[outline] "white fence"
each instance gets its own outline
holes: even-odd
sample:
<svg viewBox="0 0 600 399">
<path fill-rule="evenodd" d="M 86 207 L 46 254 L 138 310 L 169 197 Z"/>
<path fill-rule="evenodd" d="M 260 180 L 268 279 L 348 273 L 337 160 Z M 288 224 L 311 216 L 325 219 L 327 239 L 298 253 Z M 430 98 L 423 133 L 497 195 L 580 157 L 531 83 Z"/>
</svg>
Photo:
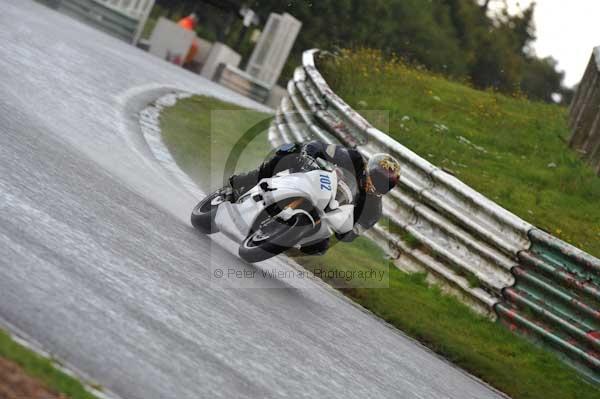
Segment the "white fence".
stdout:
<svg viewBox="0 0 600 399">
<path fill-rule="evenodd" d="M 569 142 L 570 147 L 577 151 L 594 167 L 596 174 L 600 175 L 600 45 L 594 49 L 583 77 L 578 87 L 570 106 L 569 121 L 569 126 L 572 132 Z"/>
<path fill-rule="evenodd" d="M 45 1 L 50 7 L 54 8 L 83 22 L 118 38 L 133 44 L 137 43 L 139 39 L 145 24 L 154 4 L 155 0 L 53 0 L 49 1 Z"/>
<path fill-rule="evenodd" d="M 99 3 L 101 3 L 106 6 L 131 17 L 138 20 L 147 16 L 152 8 L 154 4 L 155 0 L 95 0 Z"/>
</svg>

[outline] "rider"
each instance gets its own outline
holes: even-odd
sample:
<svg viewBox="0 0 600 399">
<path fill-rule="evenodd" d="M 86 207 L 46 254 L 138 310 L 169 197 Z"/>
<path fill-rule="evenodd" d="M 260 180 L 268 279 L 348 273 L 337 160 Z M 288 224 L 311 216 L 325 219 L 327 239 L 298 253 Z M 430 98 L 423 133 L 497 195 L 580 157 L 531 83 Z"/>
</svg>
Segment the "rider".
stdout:
<svg viewBox="0 0 600 399">
<path fill-rule="evenodd" d="M 197 14 L 193 13 L 179 20 L 178 25 L 185 30 L 190 31 L 195 31 L 197 27 L 198 23 L 198 19 Z M 183 66 L 187 65 L 192 62 L 197 53 L 198 53 L 199 47 L 197 38 L 194 36 L 192 42 L 184 60 L 183 61 Z"/>
<path fill-rule="evenodd" d="M 354 226 L 352 230 L 344 234 L 335 234 L 338 239 L 345 242 L 351 242 L 364 231 L 372 227 L 382 215 L 382 203 L 381 196 L 396 186 L 400 176 L 400 166 L 397 160 L 387 154 L 376 154 L 367 161 L 362 157 L 358 150 L 334 144 L 327 144 L 317 141 L 312 141 L 304 144 L 292 143 L 281 145 L 270 158 L 266 160 L 256 169 L 244 174 L 230 176 L 229 182 L 233 192 L 234 201 L 256 185 L 261 179 L 270 177 L 284 170 L 300 168 L 308 156 L 314 159 L 320 158 L 352 173 L 355 178 L 359 189 L 354 201 Z M 320 242 L 301 247 L 300 252 L 309 255 L 318 255 L 323 254 L 327 251 L 329 244 L 329 238 Z"/>
</svg>

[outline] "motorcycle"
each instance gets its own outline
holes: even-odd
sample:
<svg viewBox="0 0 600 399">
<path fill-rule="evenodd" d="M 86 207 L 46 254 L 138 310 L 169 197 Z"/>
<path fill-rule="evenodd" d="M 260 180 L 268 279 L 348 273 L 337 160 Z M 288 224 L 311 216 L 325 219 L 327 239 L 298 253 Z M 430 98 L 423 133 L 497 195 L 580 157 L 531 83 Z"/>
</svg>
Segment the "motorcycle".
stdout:
<svg viewBox="0 0 600 399">
<path fill-rule="evenodd" d="M 284 170 L 269 178 L 261 179 L 257 185 L 233 201 L 231 189 L 226 187 L 218 190 L 204 198 L 192 211 L 191 222 L 194 227 L 205 234 L 221 232 L 239 244 L 239 257 L 251 263 L 263 261 L 279 254 L 291 248 L 311 245 L 329 237 L 334 233 L 344 234 L 352 230 L 354 223 L 354 208 L 353 201 L 358 192 L 358 186 L 353 174 L 320 158 L 314 159 L 308 157 L 297 170 Z"/>
</svg>

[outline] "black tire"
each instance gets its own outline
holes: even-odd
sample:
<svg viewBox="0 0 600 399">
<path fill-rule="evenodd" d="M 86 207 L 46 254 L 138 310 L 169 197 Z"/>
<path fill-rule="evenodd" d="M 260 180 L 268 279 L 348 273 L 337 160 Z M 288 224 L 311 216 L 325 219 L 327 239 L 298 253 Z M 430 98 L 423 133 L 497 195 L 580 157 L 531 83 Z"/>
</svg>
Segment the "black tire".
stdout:
<svg viewBox="0 0 600 399">
<path fill-rule="evenodd" d="M 206 197 L 195 206 L 191 215 L 191 224 L 200 231 L 206 234 L 212 234 L 218 232 L 219 230 L 215 223 L 216 212 L 219 204 L 227 200 L 224 196 L 223 190 L 219 190 Z M 215 200 L 221 201 L 215 204 Z"/>
<path fill-rule="evenodd" d="M 244 260 L 251 263 L 263 261 L 273 257 L 283 252 L 297 244 L 300 240 L 313 231 L 314 228 L 309 218 L 305 215 L 296 215 L 286 222 L 276 218 L 269 218 L 268 221 L 270 223 L 268 232 L 265 234 L 262 227 L 253 230 L 244 240 L 239 248 L 239 256 Z M 256 240 L 258 234 L 261 240 Z"/>
</svg>

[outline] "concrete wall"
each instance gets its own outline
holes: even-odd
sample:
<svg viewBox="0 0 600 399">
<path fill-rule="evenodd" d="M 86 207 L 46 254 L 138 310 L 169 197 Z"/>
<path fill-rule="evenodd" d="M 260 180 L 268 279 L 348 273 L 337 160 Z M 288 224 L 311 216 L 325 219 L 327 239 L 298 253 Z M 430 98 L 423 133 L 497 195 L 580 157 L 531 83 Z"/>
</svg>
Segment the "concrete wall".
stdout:
<svg viewBox="0 0 600 399">
<path fill-rule="evenodd" d="M 272 87 L 277 81 L 279 77 L 302 25 L 301 22 L 289 14 L 285 13 L 283 15 L 271 13 L 258 42 L 250 58 L 246 71 L 252 76 Z"/>
<path fill-rule="evenodd" d="M 213 45 L 213 42 L 203 39 L 199 37 L 195 37 L 198 44 L 198 51 L 195 57 L 194 56 L 194 61 L 200 65 L 204 65 L 207 60 Z"/>
<path fill-rule="evenodd" d="M 210 52 L 201 70 L 201 75 L 209 79 L 213 79 L 218 69 L 219 65 L 223 63 L 234 67 L 238 66 L 242 56 L 226 45 L 219 42 L 217 42 L 212 45 Z"/>
<path fill-rule="evenodd" d="M 193 41 L 196 37 L 194 32 L 182 28 L 175 23 L 161 16 L 153 31 L 149 40 L 150 45 L 149 52 L 160 58 L 179 65 L 183 63 Z"/>
</svg>

